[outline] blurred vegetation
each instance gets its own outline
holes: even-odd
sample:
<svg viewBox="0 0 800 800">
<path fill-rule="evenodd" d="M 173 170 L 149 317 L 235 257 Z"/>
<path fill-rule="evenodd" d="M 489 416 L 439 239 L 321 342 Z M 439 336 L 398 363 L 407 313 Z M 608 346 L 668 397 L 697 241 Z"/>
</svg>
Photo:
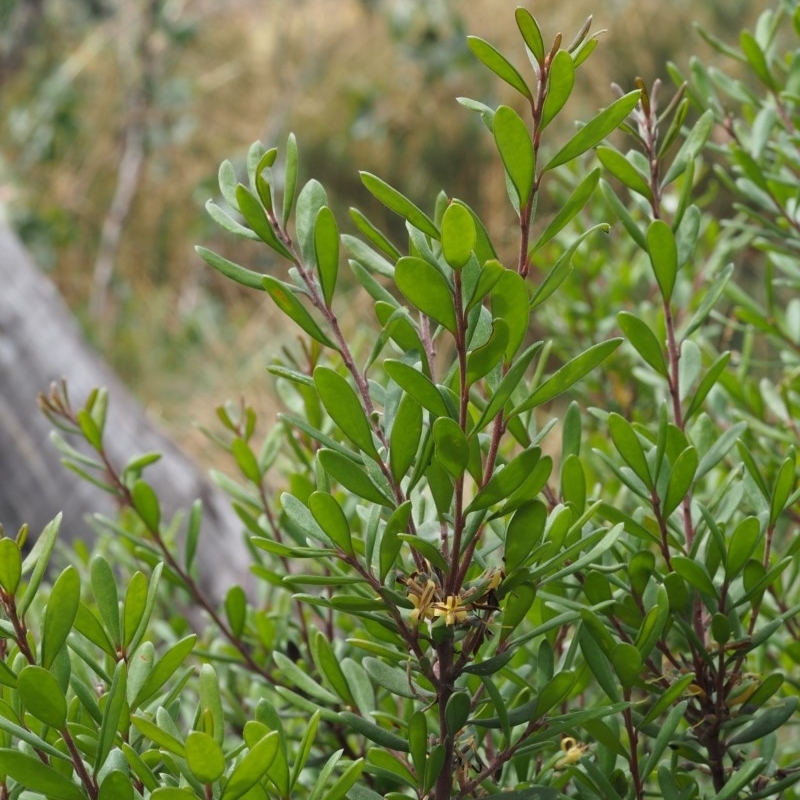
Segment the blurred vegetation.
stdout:
<svg viewBox="0 0 800 800">
<path fill-rule="evenodd" d="M 215 193 L 217 157 L 253 140 L 280 141 L 290 129 L 302 131 L 303 173 L 323 179 L 334 206 L 361 206 L 380 226 L 402 232 L 386 210 L 370 201 L 350 164 L 378 174 L 416 199 L 445 191 L 469 200 L 489 226 L 502 228 L 506 193 L 476 115 L 451 113 L 453 98 L 468 91 L 489 103 L 512 102 L 483 73 L 464 45 L 464 30 L 478 30 L 499 47 L 519 52 L 507 16 L 491 0 L 340 0 L 332 16 L 329 0 L 217 2 L 213 0 L 4 0 L 0 6 L 0 196 L 9 219 L 59 287 L 96 345 L 163 424 L 196 453 L 205 446 L 190 421 L 206 422 L 215 403 L 258 385 L 265 394 L 247 399 L 263 410 L 271 403 L 266 380 L 253 381 L 284 334 L 276 312 L 213 275 L 195 255 L 191 244 L 200 241 L 225 255 L 229 243 L 219 237 L 201 206 Z M 760 5 L 750 0 L 718 0 L 701 4 L 678 0 L 667 8 L 658 0 L 541 0 L 535 12 L 547 30 L 562 30 L 567 41 L 593 12 L 605 55 L 580 83 L 583 94 L 573 99 L 569 118 L 583 118 L 612 99 L 611 81 L 630 89 L 636 76 L 668 79 L 664 65 L 670 60 L 685 67 L 691 52 L 709 60 L 710 50 L 692 28 L 693 21 L 729 40 L 754 19 Z M 233 347 L 249 356 L 232 372 L 223 354 Z M 256 248 L 248 256 L 237 243 L 237 260 L 265 269 Z"/>
</svg>

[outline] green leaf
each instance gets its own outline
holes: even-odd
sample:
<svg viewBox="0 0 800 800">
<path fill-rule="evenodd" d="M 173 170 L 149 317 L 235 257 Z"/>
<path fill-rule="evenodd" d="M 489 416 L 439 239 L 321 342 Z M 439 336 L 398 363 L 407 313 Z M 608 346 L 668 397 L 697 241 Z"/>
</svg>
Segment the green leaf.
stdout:
<svg viewBox="0 0 800 800">
<path fill-rule="evenodd" d="M 411 716 L 408 723 L 408 735 L 411 758 L 415 773 L 419 776 L 424 776 L 428 750 L 428 737 L 426 715 L 421 711 L 415 711 Z"/>
<path fill-rule="evenodd" d="M 468 693 L 463 691 L 455 691 L 448 700 L 445 709 L 445 717 L 447 732 L 451 735 L 456 735 L 466 724 L 469 715 L 471 703 Z"/>
<path fill-rule="evenodd" d="M 7 749 L 0 749 L 0 772 L 30 791 L 39 793 L 52 800 L 84 800 L 84 792 L 70 780 L 52 767 L 43 763 L 40 759 L 15 750 Z"/>
<path fill-rule="evenodd" d="M 662 220 L 656 219 L 651 222 L 648 228 L 646 236 L 648 253 L 655 276 L 665 303 L 670 303 L 677 273 L 678 265 L 677 247 L 674 234 L 670 226 Z"/>
<path fill-rule="evenodd" d="M 426 376 L 412 365 L 392 359 L 386 359 L 383 363 L 384 369 L 391 379 L 404 390 L 421 406 L 435 416 L 448 416 L 449 412 L 442 396 L 434 383 Z"/>
<path fill-rule="evenodd" d="M 220 800 L 236 800 L 241 797 L 264 776 L 278 752 L 279 742 L 279 734 L 274 731 L 265 736 L 249 750 L 233 769 L 224 786 Z"/>
<path fill-rule="evenodd" d="M 354 553 L 348 520 L 336 498 L 326 492 L 316 491 L 308 497 L 308 505 L 313 517 L 335 545 L 348 554 Z"/>
<path fill-rule="evenodd" d="M 371 194 L 388 208 L 398 214 L 423 233 L 438 241 L 440 237 L 439 231 L 431 219 L 426 215 L 411 201 L 384 181 L 371 173 L 362 171 L 360 174 L 362 182 Z"/>
<path fill-rule="evenodd" d="M 192 790 L 187 788 L 163 787 L 159 787 L 150 794 L 150 800 L 196 800 L 197 795 Z"/>
<path fill-rule="evenodd" d="M 211 664 L 201 664 L 200 672 L 199 689 L 200 701 L 199 710 L 203 717 L 207 717 L 210 727 L 204 723 L 204 728 L 214 739 L 219 745 L 223 744 L 226 731 L 219 680 L 215 670 Z"/>
<path fill-rule="evenodd" d="M 412 464 L 419 448 L 422 431 L 422 408 L 418 401 L 409 393 L 404 393 L 400 401 L 392 427 L 389 448 L 389 459 L 392 476 L 395 481 L 399 483 Z M 431 384 L 439 402 L 443 403 L 442 398 Z M 414 375 L 422 375 L 412 368 Z"/>
<path fill-rule="evenodd" d="M 105 775 L 100 785 L 97 800 L 135 800 L 134 790 L 130 775 L 125 771 L 115 769 Z"/>
<path fill-rule="evenodd" d="M 537 447 L 531 447 L 521 452 L 501 469 L 497 469 L 484 487 L 480 490 L 466 509 L 466 514 L 486 509 L 507 498 L 524 482 L 536 465 L 541 455 L 541 449 Z"/>
<path fill-rule="evenodd" d="M 540 65 L 543 65 L 545 56 L 543 38 L 538 24 L 532 14 L 526 9 L 522 7 L 518 7 L 515 11 L 515 17 L 517 25 L 529 50 Z"/>
<path fill-rule="evenodd" d="M 159 527 L 161 515 L 160 507 L 157 495 L 151 486 L 141 479 L 136 481 L 131 491 L 131 496 L 134 508 L 144 524 L 150 531 L 157 532 Z"/>
<path fill-rule="evenodd" d="M 466 438 L 458 423 L 450 417 L 439 417 L 434 421 L 432 429 L 435 446 L 435 456 L 444 469 L 455 478 L 460 478 L 466 469 L 469 457 L 469 446 Z"/>
<path fill-rule="evenodd" d="M 206 211 L 213 221 L 219 225 L 220 227 L 238 237 L 255 241 L 261 241 L 259 236 L 252 230 L 236 220 L 229 214 L 212 200 L 208 200 L 205 205 Z"/>
<path fill-rule="evenodd" d="M 672 565 L 676 573 L 682 577 L 686 582 L 700 591 L 710 597 L 716 597 L 717 593 L 713 583 L 704 565 L 690 558 L 683 556 L 672 556 Z"/>
<path fill-rule="evenodd" d="M 248 288 L 264 291 L 263 274 L 245 268 L 225 258 L 202 246 L 196 246 L 195 250 L 202 259 L 211 267 L 227 278 Z"/>
<path fill-rule="evenodd" d="M 766 766 L 768 762 L 763 758 L 755 758 L 748 761 L 732 773 L 722 789 L 714 796 L 714 800 L 728 800 L 731 798 L 741 797 L 740 793 L 746 785 L 758 776 L 763 775 Z M 774 784 L 770 784 L 771 790 Z"/>
<path fill-rule="evenodd" d="M 660 724 L 657 735 L 651 745 L 649 752 L 642 768 L 641 775 L 649 775 L 655 767 L 667 748 L 677 729 L 683 720 L 687 705 L 687 701 L 682 701 L 672 708 L 666 719 Z"/>
<path fill-rule="evenodd" d="M 393 566 L 400 551 L 402 540 L 398 538 L 398 534 L 406 533 L 411 516 L 412 501 L 406 501 L 396 508 L 388 520 L 385 527 L 381 538 L 379 560 L 380 566 L 379 579 L 383 583 Z"/>
<path fill-rule="evenodd" d="M 55 677 L 45 668 L 33 665 L 27 665 L 19 673 L 17 677 L 17 689 L 23 705 L 29 713 L 42 723 L 57 730 L 63 730 L 67 715 L 67 703 L 64 693 Z"/>
<path fill-rule="evenodd" d="M 711 446 L 702 457 L 698 466 L 696 477 L 698 480 L 724 458 L 742 434 L 748 427 L 748 423 L 743 421 L 731 426 L 715 439 Z"/>
<path fill-rule="evenodd" d="M 316 711 L 311 715 L 303 732 L 302 739 L 296 753 L 294 762 L 292 766 L 292 772 L 290 780 L 291 786 L 294 786 L 299 778 L 301 772 L 305 766 L 313 745 L 320 719 L 320 712 Z"/>
<path fill-rule="evenodd" d="M 244 591 L 241 586 L 237 585 L 231 586 L 226 595 L 224 604 L 226 616 L 232 632 L 236 637 L 240 637 L 243 633 L 246 620 L 247 604 L 247 599 Z"/>
<path fill-rule="evenodd" d="M 550 401 L 567 390 L 599 365 L 619 346 L 623 339 L 615 338 L 594 345 L 562 366 L 532 392 L 530 396 L 519 405 L 513 409 L 512 414 L 516 415 Z"/>
<path fill-rule="evenodd" d="M 745 517 L 736 527 L 731 535 L 727 550 L 725 561 L 725 573 L 727 582 L 731 581 L 740 574 L 747 562 L 753 554 L 757 545 L 761 538 L 761 527 L 756 517 Z"/>
<path fill-rule="evenodd" d="M 393 505 L 391 501 L 371 480 L 363 468 L 351 459 L 334 450 L 323 448 L 318 451 L 317 456 L 320 463 L 327 473 L 344 488 L 369 501 L 377 504 L 389 506 Z"/>
<path fill-rule="evenodd" d="M 456 331 L 457 325 L 453 299 L 453 290 L 441 273 L 425 260 L 412 256 L 400 258 L 395 267 L 395 278 L 397 286 L 410 303 L 421 312 L 440 324 L 452 333 Z"/>
<path fill-rule="evenodd" d="M 633 241 L 643 250 L 647 251 L 647 245 L 645 236 L 638 224 L 633 218 L 627 208 L 619 199 L 616 195 L 612 187 L 605 181 L 601 181 L 601 188 L 606 201 Z"/>
<path fill-rule="evenodd" d="M 261 240 L 276 252 L 288 260 L 292 260 L 292 254 L 278 238 L 260 202 L 251 191 L 239 183 L 236 189 L 236 197 L 239 208 L 248 224 Z"/>
<path fill-rule="evenodd" d="M 487 260 L 482 266 L 471 296 L 467 305 L 467 311 L 470 310 L 483 300 L 483 299 L 493 288 L 507 270 L 500 262 L 493 258 Z"/>
<path fill-rule="evenodd" d="M 795 467 L 796 460 L 793 454 L 791 457 L 785 459 L 782 463 L 775 481 L 771 497 L 770 506 L 770 515 L 769 522 L 770 526 L 774 525 L 785 509 L 796 484 Z"/>
<path fill-rule="evenodd" d="M 194 778 L 203 784 L 211 784 L 219 779 L 223 775 L 226 763 L 224 754 L 219 744 L 210 736 L 206 733 L 198 731 L 192 731 L 188 734 L 185 744 L 185 755 L 188 767 Z"/>
<path fill-rule="evenodd" d="M 3 537 L 0 541 L 0 585 L 6 593 L 13 596 L 18 588 L 22 573 L 22 559 L 19 545 L 12 539 Z"/>
<path fill-rule="evenodd" d="M 649 326 L 642 320 L 628 312 L 622 311 L 616 316 L 621 329 L 629 342 L 639 354 L 654 370 L 665 378 L 669 378 L 669 372 L 663 348 Z"/>
<path fill-rule="evenodd" d="M 391 666 L 378 659 L 367 655 L 363 660 L 363 666 L 370 678 L 375 684 L 393 695 L 410 699 L 416 699 L 419 695 L 418 689 L 411 681 L 410 676 L 406 670 Z"/>
<path fill-rule="evenodd" d="M 528 556 L 541 539 L 543 535 L 547 519 L 547 508 L 540 500 L 534 499 L 525 502 L 517 509 L 509 523 L 506 532 L 504 554 L 503 558 L 505 571 L 509 574 L 518 567 L 523 565 Z"/>
<path fill-rule="evenodd" d="M 128 649 L 143 619 L 147 606 L 148 584 L 145 575 L 138 570 L 130 579 L 126 592 L 123 610 L 123 627 L 122 644 L 124 649 Z"/>
<path fill-rule="evenodd" d="M 492 332 L 489 338 L 484 344 L 467 354 L 467 382 L 470 386 L 487 374 L 502 361 L 508 348 L 509 334 L 508 325 L 501 319 L 495 319 L 492 323 Z"/>
<path fill-rule="evenodd" d="M 643 660 L 648 658 L 661 637 L 669 620 L 670 612 L 667 590 L 663 586 L 659 586 L 656 604 L 649 610 L 643 619 L 636 637 L 635 644 L 640 653 Z"/>
<path fill-rule="evenodd" d="M 321 797 L 321 800 L 339 800 L 347 794 L 360 778 L 364 768 L 364 758 L 358 758 L 347 766 L 343 772 L 325 792 Z"/>
<path fill-rule="evenodd" d="M 285 170 L 282 215 L 282 224 L 284 228 L 287 226 L 291 213 L 294 202 L 296 190 L 298 169 L 298 150 L 295 134 L 290 132 L 287 138 Z"/>
<path fill-rule="evenodd" d="M 226 159 L 220 165 L 218 172 L 218 184 L 222 195 L 225 200 L 232 208 L 237 209 L 236 192 L 236 188 L 238 181 L 235 169 L 231 161 Z"/>
<path fill-rule="evenodd" d="M 486 41 L 476 36 L 468 36 L 467 41 L 469 48 L 480 61 L 499 77 L 528 99 L 533 99 L 530 90 L 521 75 L 511 63 L 493 46 Z M 531 27 L 529 21 L 526 27 L 526 32 L 531 33 Z M 518 23 L 521 18 L 517 17 Z"/>
<path fill-rule="evenodd" d="M 316 259 L 320 283 L 326 304 L 330 307 L 335 289 L 338 271 L 339 259 L 339 232 L 334 215 L 327 206 L 323 206 L 319 211 L 316 218 L 314 230 L 314 238 Z"/>
<path fill-rule="evenodd" d="M 651 476 L 649 466 L 639 439 L 632 426 L 619 414 L 613 413 L 608 416 L 608 426 L 615 447 L 626 463 L 649 490 L 653 488 L 653 480 Z"/>
<path fill-rule="evenodd" d="M 536 710 L 536 717 L 541 718 L 549 711 L 557 705 L 563 702 L 567 697 L 576 683 L 576 673 L 569 671 L 561 671 L 554 676 L 540 691 L 537 699 Z"/>
<path fill-rule="evenodd" d="M 613 667 L 624 689 L 629 689 L 638 682 L 640 673 L 642 669 L 642 657 L 637 647 L 627 642 L 619 642 L 614 647 L 611 654 L 611 659 Z"/>
<path fill-rule="evenodd" d="M 336 349 L 332 341 L 325 335 L 306 309 L 296 297 L 293 287 L 286 283 L 270 276 L 262 276 L 262 285 L 270 295 L 278 308 L 310 336 L 317 341 L 331 348 Z"/>
<path fill-rule="evenodd" d="M 442 254 L 449 265 L 456 270 L 462 269 L 468 262 L 476 245 L 477 233 L 473 216 L 465 206 L 455 203 L 450 203 L 445 210 L 441 223 L 441 232 Z"/>
<path fill-rule="evenodd" d="M 354 730 L 379 746 L 402 752 L 409 752 L 409 745 L 407 739 L 379 726 L 373 722 L 350 712 L 341 712 L 338 716 L 343 722 Z"/>
<path fill-rule="evenodd" d="M 725 351 L 717 357 L 717 358 L 709 368 L 697 387 L 684 414 L 684 421 L 686 422 L 702 409 L 703 402 L 729 363 L 731 355 L 730 351 Z"/>
<path fill-rule="evenodd" d="M 528 288 L 526 281 L 523 277 L 513 270 L 505 270 L 494 285 L 491 294 L 491 305 L 493 318 L 504 322 L 508 329 L 508 341 L 505 351 L 505 362 L 509 363 L 521 345 L 528 331 L 530 314 Z"/>
<path fill-rule="evenodd" d="M 94 764 L 95 775 L 106 762 L 113 747 L 119 730 L 119 726 L 125 709 L 127 688 L 127 666 L 125 660 L 120 660 L 116 665 L 111 685 L 106 695 L 102 721 L 99 732 L 98 743 Z"/>
<path fill-rule="evenodd" d="M 404 306 L 393 305 L 387 302 L 379 300 L 374 304 L 375 315 L 390 337 L 404 352 L 415 351 L 421 355 L 426 352 L 421 340 L 417 324 L 412 320 L 409 310 Z M 379 346 L 383 348 L 383 341 Z"/>
<path fill-rule="evenodd" d="M 754 36 L 750 31 L 743 30 L 740 35 L 739 43 L 741 50 L 757 78 L 763 83 L 773 92 L 778 92 L 779 88 L 776 81 L 769 68 L 764 52 Z"/>
<path fill-rule="evenodd" d="M 703 148 L 715 123 L 714 111 L 707 109 L 695 124 L 676 155 L 662 180 L 661 185 L 662 190 L 684 172 L 685 172 L 690 162 L 694 160 Z"/>
<path fill-rule="evenodd" d="M 359 397 L 346 379 L 334 370 L 324 366 L 318 366 L 314 369 L 313 378 L 318 394 L 326 410 L 345 436 L 352 441 L 355 446 L 374 460 L 379 461 L 379 456 L 373 441 L 371 428 Z"/>
<path fill-rule="evenodd" d="M 575 80 L 575 65 L 572 57 L 566 50 L 558 49 L 550 64 L 548 83 L 541 116 L 540 129 L 544 128 L 554 119 L 564 106 L 572 92 Z"/>
<path fill-rule="evenodd" d="M 611 227 L 605 223 L 601 223 L 582 232 L 559 257 L 556 262 L 536 289 L 530 302 L 530 309 L 534 310 L 548 299 L 560 286 L 572 270 L 572 258 L 585 238 L 598 231 L 608 233 Z"/>
<path fill-rule="evenodd" d="M 349 213 L 351 218 L 362 234 L 369 240 L 370 244 L 374 246 L 393 262 L 400 258 L 401 254 L 381 230 L 368 219 L 361 211 L 356 208 L 350 208 Z"/>
<path fill-rule="evenodd" d="M 95 450 L 99 451 L 103 449 L 102 438 L 102 431 L 87 409 L 79 409 L 76 415 L 77 421 L 83 435 L 86 440 Z"/>
<path fill-rule="evenodd" d="M 648 700 L 656 700 L 638 724 L 639 729 L 643 729 L 660 718 L 665 711 L 675 705 L 677 700 L 682 696 L 695 680 L 695 673 L 688 673 L 677 678 L 661 695 L 650 694 Z"/>
<path fill-rule="evenodd" d="M 231 452 L 239 468 L 244 476 L 251 482 L 257 486 L 261 484 L 262 476 L 256 457 L 247 441 L 237 436 L 231 443 Z"/>
<path fill-rule="evenodd" d="M 535 156 L 531 135 L 525 123 L 513 109 L 502 104 L 497 110 L 494 117 L 493 132 L 496 144 L 507 173 L 517 193 L 520 207 L 526 206 L 530 199 L 535 177 Z"/>
<path fill-rule="evenodd" d="M 80 578 L 77 570 L 72 566 L 68 566 L 56 579 L 45 609 L 42 627 L 41 656 L 41 665 L 46 669 L 50 668 L 59 652 L 64 645 L 74 623 L 80 601 Z"/>
<path fill-rule="evenodd" d="M 636 90 L 625 95 L 614 102 L 584 125 L 545 166 L 543 171 L 547 171 L 564 164 L 576 158 L 594 146 L 618 127 L 633 110 L 639 101 L 640 92 Z"/>
<path fill-rule="evenodd" d="M 652 199 L 652 191 L 645 177 L 627 158 L 614 148 L 605 146 L 598 146 L 596 152 L 600 161 L 607 170 L 625 186 L 630 190 L 644 196 L 648 201 Z"/>
<path fill-rule="evenodd" d="M 170 647 L 158 661 L 150 672 L 144 684 L 137 694 L 131 706 L 135 708 L 150 700 L 174 674 L 193 650 L 197 639 L 196 635 L 192 634 L 180 640 Z"/>
<path fill-rule="evenodd" d="M 55 545 L 63 515 L 59 513 L 53 520 L 46 525 L 22 563 L 22 573 L 26 574 L 30 569 L 32 572 L 22 597 L 17 604 L 17 610 L 20 617 L 24 616 L 34 597 L 36 596 L 49 563 L 49 558 Z"/>
<path fill-rule="evenodd" d="M 317 631 L 313 641 L 313 649 L 314 661 L 321 674 L 328 684 L 347 705 L 355 705 L 355 701 L 346 677 L 340 665 L 340 661 L 331 644 L 321 631 Z"/>
<path fill-rule="evenodd" d="M 697 450 L 693 447 L 687 447 L 678 457 L 672 466 L 672 470 L 663 503 L 663 512 L 665 519 L 676 509 L 688 494 L 693 483 L 698 464 Z"/>
<path fill-rule="evenodd" d="M 119 602 L 116 578 L 107 560 L 102 556 L 97 556 L 91 562 L 91 582 L 97 608 L 106 630 L 110 634 L 115 646 L 119 646 L 121 642 L 121 636 Z"/>
<path fill-rule="evenodd" d="M 538 250 L 557 235 L 583 209 L 595 190 L 599 182 L 600 168 L 595 168 L 588 173 L 575 188 L 568 199 L 558 210 L 553 218 L 529 250 L 529 256 L 533 255 Z"/>
<path fill-rule="evenodd" d="M 310 268 L 315 262 L 316 257 L 315 238 L 315 224 L 319 211 L 328 204 L 327 195 L 323 186 L 317 179 L 310 179 L 302 188 L 298 196 L 295 211 L 295 236 L 300 248 L 303 263 Z"/>
<path fill-rule="evenodd" d="M 480 431 L 488 424 L 501 412 L 522 379 L 533 358 L 542 346 L 542 342 L 537 342 L 526 349 L 516 360 L 502 379 L 483 412 L 475 427 L 475 431 Z"/>
</svg>

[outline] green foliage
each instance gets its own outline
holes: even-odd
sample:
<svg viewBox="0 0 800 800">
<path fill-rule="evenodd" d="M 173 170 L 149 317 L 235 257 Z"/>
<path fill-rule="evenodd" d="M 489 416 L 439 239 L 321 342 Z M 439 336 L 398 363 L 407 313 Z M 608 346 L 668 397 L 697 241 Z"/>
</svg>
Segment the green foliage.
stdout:
<svg viewBox="0 0 800 800">
<path fill-rule="evenodd" d="M 202 523 L 199 504 L 186 519 L 165 520 L 155 487 L 143 476 L 152 454 L 117 469 L 105 451 L 107 394 L 98 390 L 76 411 L 62 385 L 41 399 L 68 467 L 117 496 L 120 518 L 98 520 L 115 538 L 123 569 L 136 563 L 123 593 L 110 558 L 98 553 L 84 572 L 69 565 L 48 588 L 42 581 L 59 523 L 42 535 L 35 558 L 20 555 L 23 536 L 0 540 L 0 601 L 6 616 L 0 676 L 0 771 L 10 792 L 50 797 L 387 798 L 730 798 L 795 797 L 800 765 L 797 742 L 798 548 L 790 535 L 797 515 L 793 281 L 795 237 L 791 143 L 797 115 L 793 68 L 800 57 L 774 55 L 778 24 L 790 12 L 786 3 L 740 39 L 741 57 L 761 89 L 695 67 L 661 111 L 658 83 L 622 93 L 563 142 L 548 139 L 597 41 L 585 26 L 566 49 L 558 35 L 549 50 L 534 16 L 520 9 L 515 17 L 532 66 L 524 73 L 490 43 L 472 36 L 469 48 L 488 69 L 518 92 L 524 112 L 462 99 L 490 129 L 506 179 L 513 232 L 493 233 L 465 201 L 440 194 L 429 213 L 375 174 L 361 173 L 365 189 L 403 221 L 408 239 L 397 245 L 359 210 L 350 215 L 364 239 L 341 233 L 323 186 L 312 179 L 297 190 L 298 147 L 291 136 L 284 156 L 253 144 L 243 184 L 229 165 L 220 170 L 220 191 L 229 208 L 210 211 L 232 235 L 261 242 L 287 263 L 281 274 L 261 275 L 201 248 L 202 257 L 225 276 L 266 294 L 303 335 L 301 349 L 270 367 L 287 410 L 261 443 L 255 413 L 244 404 L 217 410 L 223 430 L 213 435 L 237 469 L 238 481 L 218 474 L 249 537 L 259 600 L 233 586 L 218 611 L 201 592 L 193 568 Z M 733 100 L 753 129 L 724 117 L 736 137 L 725 155 L 742 208 L 723 236 L 702 192 L 706 149 L 717 113 Z M 735 283 L 726 266 L 732 243 L 753 244 L 766 256 L 764 309 Z M 209 618 L 197 634 L 164 623 L 159 587 L 185 592 Z M 355 336 L 352 306 L 340 301 L 341 251 L 374 313 L 371 342 Z M 686 128 L 690 101 L 702 102 L 711 81 L 728 95 Z M 560 210 L 548 220 L 537 213 L 543 192 L 564 196 Z M 777 345 L 783 350 L 760 376 L 752 370 L 754 355 Z M 592 300 L 590 319 L 577 325 L 574 307 L 582 292 Z M 610 245 L 599 241 L 605 215 L 617 218 Z M 722 349 L 731 339 L 744 344 L 741 354 Z M 620 128 L 630 149 L 609 138 Z M 636 278 L 638 295 L 618 290 Z M 82 439 L 90 455 L 65 439 Z"/>
</svg>

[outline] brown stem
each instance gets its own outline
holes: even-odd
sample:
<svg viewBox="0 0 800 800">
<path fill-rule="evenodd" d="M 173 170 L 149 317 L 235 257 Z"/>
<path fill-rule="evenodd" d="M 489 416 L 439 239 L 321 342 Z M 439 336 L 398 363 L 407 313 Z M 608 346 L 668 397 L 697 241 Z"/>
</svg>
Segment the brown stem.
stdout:
<svg viewBox="0 0 800 800">
<path fill-rule="evenodd" d="M 453 785 L 453 775 L 452 771 L 454 764 L 456 731 L 450 731 L 447 726 L 445 711 L 449 700 L 453 693 L 453 661 L 454 655 L 453 642 L 450 637 L 437 646 L 439 681 L 437 695 L 437 700 L 439 712 L 439 726 L 444 756 L 443 765 L 436 782 L 434 800 L 451 800 Z"/>
<path fill-rule="evenodd" d="M 70 753 L 73 766 L 78 777 L 88 793 L 90 800 L 95 800 L 98 796 L 99 790 L 96 780 L 88 774 L 84 765 L 81 755 L 76 746 L 66 725 L 60 732 L 65 743 Z"/>
</svg>

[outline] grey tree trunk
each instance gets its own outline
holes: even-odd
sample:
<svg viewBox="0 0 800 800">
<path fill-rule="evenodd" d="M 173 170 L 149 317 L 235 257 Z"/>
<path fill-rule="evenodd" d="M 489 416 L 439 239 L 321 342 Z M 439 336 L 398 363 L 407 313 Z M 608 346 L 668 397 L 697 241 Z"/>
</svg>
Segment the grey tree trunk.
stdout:
<svg viewBox="0 0 800 800">
<path fill-rule="evenodd" d="M 217 601 L 233 583 L 247 584 L 250 562 L 242 534 L 242 527 L 223 495 L 176 446 L 148 421 L 140 405 L 83 338 L 77 324 L 53 284 L 37 268 L 15 235 L 0 221 L 0 521 L 12 537 L 25 521 L 36 534 L 59 512 L 63 511 L 62 538 L 92 537 L 86 517 L 95 512 L 114 514 L 113 500 L 109 495 L 77 477 L 61 465 L 59 455 L 49 438 L 51 425 L 38 408 L 37 393 L 47 392 L 51 383 L 66 378 L 73 403 L 79 408 L 92 388 L 104 385 L 109 391 L 108 452 L 114 463 L 122 467 L 132 456 L 155 450 L 163 455 L 161 461 L 148 469 L 147 476 L 157 488 L 165 514 L 186 508 L 199 496 L 205 509 L 197 559 L 203 588 Z"/>
</svg>

